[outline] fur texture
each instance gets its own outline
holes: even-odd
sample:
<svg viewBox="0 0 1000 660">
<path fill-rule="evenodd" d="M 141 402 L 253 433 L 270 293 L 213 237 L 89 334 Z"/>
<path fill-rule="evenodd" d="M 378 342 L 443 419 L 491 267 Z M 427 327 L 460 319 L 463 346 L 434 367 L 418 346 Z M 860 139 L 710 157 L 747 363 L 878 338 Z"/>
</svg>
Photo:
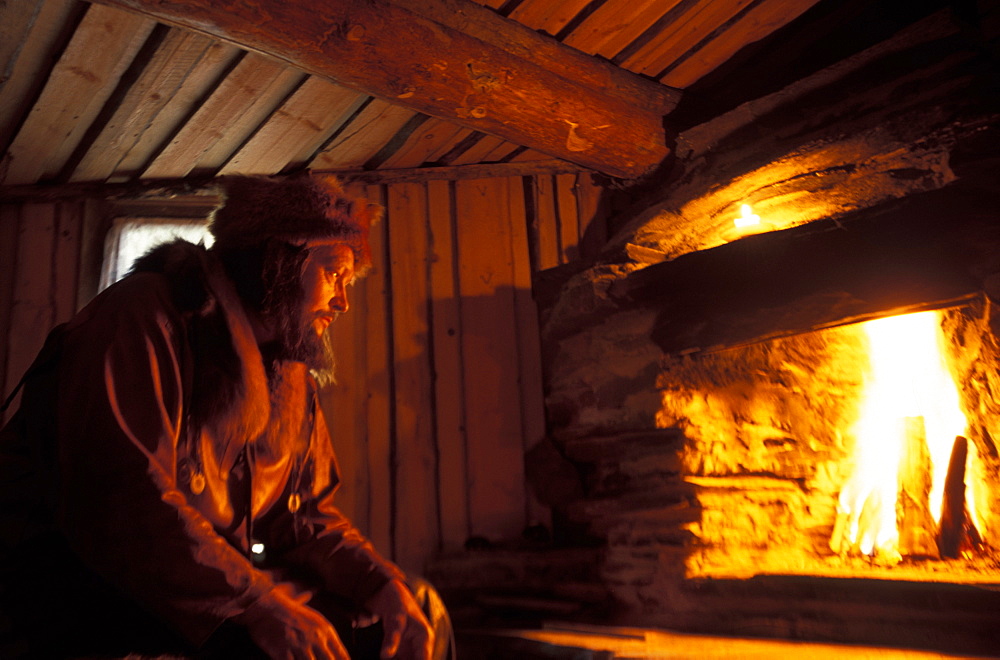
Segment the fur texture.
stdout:
<svg viewBox="0 0 1000 660">
<path fill-rule="evenodd" d="M 137 262 L 134 271 L 163 273 L 171 284 L 174 300 L 182 314 L 187 317 L 187 337 L 192 353 L 188 365 L 190 420 L 196 427 L 209 425 L 214 436 L 226 443 L 221 468 L 228 470 L 246 439 L 259 437 L 267 424 L 270 414 L 270 399 L 268 381 L 260 352 L 238 296 L 219 265 L 204 249 L 183 240 L 159 246 Z"/>
<path fill-rule="evenodd" d="M 348 243 L 355 251 L 355 271 L 362 275 L 371 265 L 369 238 L 370 227 L 380 218 L 382 208 L 363 199 L 348 196 L 336 178 L 314 176 L 307 174 L 284 178 L 236 176 L 223 179 L 222 185 L 225 198 L 223 205 L 214 212 L 210 229 L 216 240 L 216 246 L 222 250 L 242 250 L 264 244 L 269 238 L 297 244 L 310 240 L 332 239 Z"/>
</svg>

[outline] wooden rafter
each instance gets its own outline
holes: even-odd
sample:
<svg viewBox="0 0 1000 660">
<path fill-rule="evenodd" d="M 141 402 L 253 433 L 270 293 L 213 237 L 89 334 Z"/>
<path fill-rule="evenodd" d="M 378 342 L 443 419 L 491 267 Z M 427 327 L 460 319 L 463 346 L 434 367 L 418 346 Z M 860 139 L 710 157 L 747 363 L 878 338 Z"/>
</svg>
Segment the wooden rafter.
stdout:
<svg viewBox="0 0 1000 660">
<path fill-rule="evenodd" d="M 243 0 L 97 0 L 106 4 L 146 14 L 160 21 L 197 31 L 277 58 L 303 70 L 413 110 L 445 119 L 616 177 L 637 178 L 654 170 L 669 153 L 663 118 L 677 103 L 679 93 L 569 48 L 474 3 L 451 0 L 371 0 L 361 3 L 350 0 Z"/>
<path fill-rule="evenodd" d="M 182 177 L 146 179 L 121 183 L 83 182 L 57 185 L 51 184 L 0 186 L 0 202 L 22 202 L 34 200 L 53 200 L 83 198 L 142 198 L 147 197 L 166 198 L 181 194 L 197 193 L 216 188 L 219 177 L 211 175 L 193 175 Z M 334 175 L 346 183 L 370 185 L 401 183 L 415 183 L 483 178 L 561 174 L 585 171 L 580 166 L 558 160 L 497 163 L 481 163 L 465 165 L 390 169 L 384 170 L 310 170 L 317 175 Z"/>
</svg>

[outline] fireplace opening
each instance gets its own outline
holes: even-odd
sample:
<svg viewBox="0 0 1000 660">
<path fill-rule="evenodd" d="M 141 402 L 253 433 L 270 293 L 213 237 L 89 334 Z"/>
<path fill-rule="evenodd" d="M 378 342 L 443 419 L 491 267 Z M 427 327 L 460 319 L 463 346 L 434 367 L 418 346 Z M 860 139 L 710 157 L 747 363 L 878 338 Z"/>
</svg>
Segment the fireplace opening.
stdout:
<svg viewBox="0 0 1000 660">
<path fill-rule="evenodd" d="M 981 584 L 995 581 L 1000 574 L 998 546 L 998 455 L 996 443 L 1000 414 L 997 340 L 989 326 L 989 304 L 979 301 L 947 309 L 902 315 L 764 341 L 711 353 L 665 357 L 657 383 L 662 398 L 656 426 L 678 428 L 684 436 L 680 472 L 701 515 L 683 525 L 692 536 L 685 561 L 685 578 L 738 578 L 764 574 L 861 577 Z"/>
</svg>

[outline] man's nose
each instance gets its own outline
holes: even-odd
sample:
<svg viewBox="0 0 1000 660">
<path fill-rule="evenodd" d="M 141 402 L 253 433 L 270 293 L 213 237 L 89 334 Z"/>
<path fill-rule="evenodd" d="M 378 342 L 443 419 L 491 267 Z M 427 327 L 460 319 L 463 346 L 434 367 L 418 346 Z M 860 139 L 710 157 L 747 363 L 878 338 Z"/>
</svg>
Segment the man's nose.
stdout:
<svg viewBox="0 0 1000 660">
<path fill-rule="evenodd" d="M 342 287 L 338 289 L 330 300 L 329 304 L 331 309 L 336 312 L 341 313 L 347 312 L 349 308 L 349 303 L 346 288 Z"/>
</svg>

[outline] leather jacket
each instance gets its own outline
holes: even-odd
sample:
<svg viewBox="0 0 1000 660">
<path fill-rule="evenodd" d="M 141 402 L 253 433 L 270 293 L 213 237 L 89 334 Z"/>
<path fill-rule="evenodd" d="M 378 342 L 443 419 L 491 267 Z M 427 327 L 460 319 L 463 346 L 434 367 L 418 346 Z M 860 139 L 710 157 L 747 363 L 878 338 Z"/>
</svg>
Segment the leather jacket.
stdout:
<svg viewBox="0 0 1000 660">
<path fill-rule="evenodd" d="M 304 571 L 325 590 L 360 604 L 401 571 L 376 551 L 332 503 L 339 481 L 337 462 L 311 379 L 302 363 L 283 363 L 268 374 L 239 299 L 214 254 L 181 240 L 147 256 L 132 274 L 103 292 L 69 322 L 55 330 L 26 378 L 20 409 L 3 430 L 0 445 L 0 538 L 7 551 L 43 533 L 57 533 L 83 564 L 197 647 L 224 621 L 240 613 L 276 585 L 272 566 Z M 279 451 L 281 437 L 295 437 L 291 452 Z M 253 553 L 254 544 L 263 544 L 263 552 Z"/>
</svg>

